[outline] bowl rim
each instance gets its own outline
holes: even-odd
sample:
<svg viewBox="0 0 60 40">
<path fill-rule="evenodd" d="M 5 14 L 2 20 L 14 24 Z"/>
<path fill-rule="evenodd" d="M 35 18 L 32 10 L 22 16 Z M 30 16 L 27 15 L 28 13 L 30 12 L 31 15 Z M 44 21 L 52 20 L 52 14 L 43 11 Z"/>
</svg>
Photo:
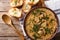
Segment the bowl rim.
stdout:
<svg viewBox="0 0 60 40">
<path fill-rule="evenodd" d="M 49 8 L 45 7 L 37 7 L 39 6 L 32 8 L 29 13 L 25 16 L 24 21 L 24 25 L 23 23 L 24 30 L 26 34 L 28 37 L 29 38 L 33 40 L 35 39 L 32 39 L 29 35 L 26 30 L 26 25 L 25 27 L 26 20 L 32 10 L 34 10 L 38 8 L 44 8 L 51 11 L 54 15 L 57 21 L 57 27 L 55 31 L 51 37 L 46 40 L 48 40 L 52 39 L 56 34 L 58 30 L 59 26 L 59 21 L 57 16 L 55 12 Z"/>
</svg>

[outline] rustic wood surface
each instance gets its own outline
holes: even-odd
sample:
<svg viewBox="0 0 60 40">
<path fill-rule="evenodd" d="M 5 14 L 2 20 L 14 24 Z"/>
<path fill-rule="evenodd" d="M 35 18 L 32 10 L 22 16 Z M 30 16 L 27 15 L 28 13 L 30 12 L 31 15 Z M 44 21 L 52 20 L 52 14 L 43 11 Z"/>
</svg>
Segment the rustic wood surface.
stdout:
<svg viewBox="0 0 60 40">
<path fill-rule="evenodd" d="M 19 40 L 18 36 L 12 28 L 7 25 L 3 22 L 2 17 L 3 14 L 7 14 L 8 16 L 8 12 L 4 11 L 0 12 L 0 40 Z M 20 30 L 21 30 L 21 26 L 20 28 L 19 21 L 18 20 L 14 20 L 13 22 L 16 27 Z M 21 32 L 22 32 L 23 31 L 21 31 Z"/>
<path fill-rule="evenodd" d="M 11 0 L 0 0 L 0 40 L 19 40 L 19 37 L 18 36 L 13 29 L 8 26 L 3 22 L 2 17 L 3 14 L 8 14 L 8 10 L 10 9 L 10 3 L 9 5 L 10 1 Z M 20 30 L 21 30 L 20 27 L 19 22 L 17 20 L 13 20 L 16 21 L 14 23 L 16 27 Z"/>
</svg>

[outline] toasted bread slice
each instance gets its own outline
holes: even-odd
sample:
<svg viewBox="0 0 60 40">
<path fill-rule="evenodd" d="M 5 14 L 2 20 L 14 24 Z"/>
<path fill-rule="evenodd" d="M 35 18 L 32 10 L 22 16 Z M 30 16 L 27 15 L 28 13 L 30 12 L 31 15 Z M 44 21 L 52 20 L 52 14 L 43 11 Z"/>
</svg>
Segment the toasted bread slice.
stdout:
<svg viewBox="0 0 60 40">
<path fill-rule="evenodd" d="M 10 2 L 11 7 L 18 7 L 23 5 L 23 0 L 11 0 L 11 4 Z"/>
<path fill-rule="evenodd" d="M 25 0 L 24 2 L 33 6 L 34 5 L 35 5 L 41 0 Z"/>
<path fill-rule="evenodd" d="M 23 8 L 22 6 L 22 10 L 26 13 L 28 13 L 31 9 L 31 5 L 27 4 L 24 4 Z"/>
<path fill-rule="evenodd" d="M 22 10 L 20 10 L 16 8 L 13 8 L 9 10 L 10 17 L 11 16 L 19 18 L 22 16 Z"/>
</svg>

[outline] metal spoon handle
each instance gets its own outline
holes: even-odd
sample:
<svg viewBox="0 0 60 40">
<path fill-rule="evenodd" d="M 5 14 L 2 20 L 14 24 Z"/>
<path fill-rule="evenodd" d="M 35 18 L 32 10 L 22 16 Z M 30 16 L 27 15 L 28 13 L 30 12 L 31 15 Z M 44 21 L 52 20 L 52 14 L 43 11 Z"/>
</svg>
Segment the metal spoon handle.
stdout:
<svg viewBox="0 0 60 40">
<path fill-rule="evenodd" d="M 21 40 L 24 40 L 24 36 L 21 34 L 21 30 L 20 32 L 13 24 L 9 25 L 11 26 L 16 33 L 17 33 Z"/>
</svg>

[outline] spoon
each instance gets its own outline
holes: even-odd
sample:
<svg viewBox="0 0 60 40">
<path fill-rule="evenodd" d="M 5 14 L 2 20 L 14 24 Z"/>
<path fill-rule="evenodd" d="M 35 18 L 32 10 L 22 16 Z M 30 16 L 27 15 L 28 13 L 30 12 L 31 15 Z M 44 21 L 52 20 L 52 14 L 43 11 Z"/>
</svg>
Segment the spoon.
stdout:
<svg viewBox="0 0 60 40">
<path fill-rule="evenodd" d="M 8 15 L 4 14 L 2 17 L 3 21 L 8 25 L 10 25 L 10 27 L 14 29 L 14 30 L 19 36 L 21 40 L 24 40 L 24 37 L 21 33 L 13 24 L 11 19 Z"/>
</svg>

